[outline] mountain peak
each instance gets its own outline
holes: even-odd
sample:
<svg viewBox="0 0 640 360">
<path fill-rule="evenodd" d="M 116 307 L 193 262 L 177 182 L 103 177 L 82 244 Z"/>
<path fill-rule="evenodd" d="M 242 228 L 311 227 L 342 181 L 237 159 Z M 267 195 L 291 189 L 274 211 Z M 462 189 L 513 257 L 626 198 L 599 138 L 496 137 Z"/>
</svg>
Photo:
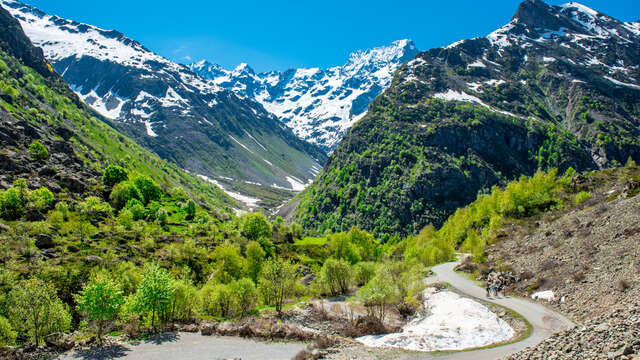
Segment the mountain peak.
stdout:
<svg viewBox="0 0 640 360">
<path fill-rule="evenodd" d="M 576 30 L 576 26 L 570 19 L 563 15 L 553 7 L 540 0 L 527 0 L 521 3 L 512 19 L 512 23 L 516 22 L 536 29 L 536 28 L 554 31 L 557 31 L 563 28 L 567 29 Z"/>
<path fill-rule="evenodd" d="M 247 63 L 243 62 L 239 64 L 232 72 L 234 75 L 245 74 L 255 74 L 255 72 Z"/>
</svg>

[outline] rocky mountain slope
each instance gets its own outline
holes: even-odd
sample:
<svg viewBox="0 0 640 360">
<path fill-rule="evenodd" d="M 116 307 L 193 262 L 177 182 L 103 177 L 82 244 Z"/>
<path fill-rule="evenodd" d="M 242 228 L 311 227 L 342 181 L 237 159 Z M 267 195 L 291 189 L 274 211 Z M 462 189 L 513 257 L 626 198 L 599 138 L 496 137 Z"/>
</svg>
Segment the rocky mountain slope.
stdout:
<svg viewBox="0 0 640 360">
<path fill-rule="evenodd" d="M 326 69 L 316 68 L 291 69 L 283 72 L 273 71 L 257 74 L 246 64 L 242 64 L 230 71 L 222 68 L 218 65 L 204 60 L 190 65 L 192 70 L 222 87 L 233 91 L 241 96 L 252 99 L 262 104 L 267 111 L 274 114 L 288 126 L 302 139 L 321 146 L 328 151 L 333 151 L 346 131 L 359 119 L 364 116 L 370 103 L 379 93 L 390 85 L 395 70 L 403 63 L 414 58 L 418 51 L 411 40 L 398 40 L 389 45 L 351 54 L 344 65 Z"/>
<path fill-rule="evenodd" d="M 41 49 L 33 46 L 22 30 L 20 24 L 4 8 L 0 8 L 0 110 L 0 189 L 8 189 L 17 178 L 27 179 L 28 188 L 35 189 L 44 186 L 61 198 L 74 198 L 91 194 L 99 194 L 103 191 L 100 179 L 107 164 L 119 164 L 137 173 L 150 176 L 168 190 L 174 187 L 181 187 L 204 207 L 220 209 L 229 206 L 237 206 L 236 202 L 224 194 L 220 189 L 205 182 L 160 159 L 111 127 L 92 110 L 86 107 L 45 59 Z M 43 144 L 49 154 L 41 158 L 35 158 L 29 150 L 30 145 L 36 140 Z"/>
<path fill-rule="evenodd" d="M 522 3 L 514 17 L 508 24 L 485 37 L 460 41 L 443 48 L 428 50 L 399 68 L 390 87 L 373 102 L 366 116 L 351 128 L 311 187 L 301 194 L 295 217 L 309 228 L 338 230 L 355 225 L 379 233 L 415 233 L 429 223 L 439 226 L 456 209 L 474 200 L 478 192 L 540 168 L 558 167 L 562 170 L 572 166 L 575 170 L 595 169 L 624 163 L 629 157 L 640 161 L 640 23 L 624 23 L 574 2 L 561 6 L 550 6 L 538 0 L 527 0 Z"/>
<path fill-rule="evenodd" d="M 193 73 L 185 66 L 174 63 L 153 53 L 137 42 L 114 30 L 106 30 L 47 14 L 33 7 L 11 0 L 5 0 L 1 3 L 17 18 L 35 45 L 42 48 L 46 57 L 84 102 L 107 118 L 112 119 L 118 127 L 163 158 L 171 161 L 192 172 L 210 177 L 222 177 L 269 186 L 299 190 L 316 175 L 325 159 L 324 151 L 300 140 L 274 116 L 265 111 L 259 103 L 241 97 Z"/>
<path fill-rule="evenodd" d="M 638 299 L 640 295 L 640 205 L 640 169 L 636 165 L 623 168 L 609 169 L 578 177 L 573 184 L 576 191 L 588 193 L 590 197 L 565 211 L 550 212 L 544 216 L 506 224 L 498 235 L 499 241 L 487 248 L 487 260 L 481 272 L 486 273 L 488 268 L 501 269 L 510 269 L 519 275 L 520 280 L 510 290 L 522 296 L 529 296 L 532 292 L 551 291 L 554 296 L 554 301 L 544 303 L 569 316 L 580 325 L 574 329 L 559 334 L 533 348 L 514 355 L 510 359 L 535 358 L 547 358 L 570 359 L 578 357 L 588 359 L 605 357 L 618 359 L 633 354 L 640 354 L 640 303 Z"/>
</svg>

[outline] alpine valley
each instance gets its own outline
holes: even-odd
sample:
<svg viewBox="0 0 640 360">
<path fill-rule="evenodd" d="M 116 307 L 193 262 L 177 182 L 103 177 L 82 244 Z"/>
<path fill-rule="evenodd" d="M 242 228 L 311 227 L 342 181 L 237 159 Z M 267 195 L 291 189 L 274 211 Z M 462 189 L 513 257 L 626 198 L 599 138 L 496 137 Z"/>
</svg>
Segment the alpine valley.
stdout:
<svg viewBox="0 0 640 360">
<path fill-rule="evenodd" d="M 541 1 L 527 0 L 522 3 L 509 23 L 485 37 L 459 41 L 448 46 L 423 52 L 398 69 L 389 88 L 374 100 L 364 118 L 357 122 L 344 137 L 313 184 L 300 195 L 294 217 L 305 226 L 320 231 L 346 229 L 354 225 L 381 235 L 415 233 L 430 223 L 438 228 L 456 209 L 473 201 L 478 193 L 541 169 L 555 167 L 563 171 L 570 167 L 579 171 L 596 169 L 624 164 L 628 158 L 640 161 L 640 22 L 625 23 L 577 3 L 550 6 Z"/>
<path fill-rule="evenodd" d="M 110 121 L 115 126 L 160 156 L 195 174 L 202 175 L 219 185 L 227 187 L 231 195 L 248 205 L 255 205 L 258 200 L 290 197 L 290 190 L 299 191 L 314 178 L 326 159 L 325 152 L 316 146 L 300 140 L 272 114 L 266 112 L 260 104 L 239 96 L 191 72 L 188 67 L 174 63 L 150 51 L 137 42 L 116 31 L 106 30 L 47 14 L 33 7 L 11 0 L 5 0 L 2 4 L 18 19 L 33 43 L 43 49 L 45 56 L 83 101 Z M 239 188 L 252 196 L 240 195 L 230 187 Z"/>
</svg>

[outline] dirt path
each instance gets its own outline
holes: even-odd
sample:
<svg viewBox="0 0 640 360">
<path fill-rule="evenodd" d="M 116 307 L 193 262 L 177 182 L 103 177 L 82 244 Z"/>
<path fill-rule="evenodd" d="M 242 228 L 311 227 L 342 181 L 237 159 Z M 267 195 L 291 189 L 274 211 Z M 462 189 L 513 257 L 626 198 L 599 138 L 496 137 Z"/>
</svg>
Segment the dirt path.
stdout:
<svg viewBox="0 0 640 360">
<path fill-rule="evenodd" d="M 264 342 L 235 337 L 202 336 L 198 333 L 167 333 L 159 335 L 153 339 L 144 341 L 137 345 L 115 345 L 96 350 L 76 350 L 57 358 L 61 360 L 89 359 L 94 360 L 121 359 L 144 360 L 171 360 L 175 359 L 186 360 L 198 360 L 205 359 L 210 360 L 227 359 L 258 360 L 262 359 L 275 360 L 290 359 L 307 345 L 302 343 Z"/>
</svg>

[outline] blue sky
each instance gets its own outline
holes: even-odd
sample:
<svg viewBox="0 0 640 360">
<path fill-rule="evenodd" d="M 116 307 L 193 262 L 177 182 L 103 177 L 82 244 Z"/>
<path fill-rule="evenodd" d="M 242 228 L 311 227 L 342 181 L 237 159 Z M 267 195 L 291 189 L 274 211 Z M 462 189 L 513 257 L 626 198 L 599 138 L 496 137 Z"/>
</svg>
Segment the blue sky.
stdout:
<svg viewBox="0 0 640 360">
<path fill-rule="evenodd" d="M 178 62 L 187 63 L 205 58 L 231 69 L 244 61 L 258 71 L 281 70 L 296 67 L 325 67 L 343 64 L 350 52 L 387 44 L 394 40 L 406 38 L 413 39 L 420 50 L 443 46 L 461 39 L 484 35 L 507 23 L 515 12 L 520 0 L 460 0 L 452 1 L 430 0 L 403 0 L 396 3 L 380 0 L 357 1 L 339 0 L 309 1 L 228 1 L 182 0 L 178 1 L 122 0 L 98 1 L 76 0 L 23 0 L 47 12 L 108 29 L 115 29 L 140 42 L 152 51 Z M 623 21 L 640 21 L 640 0 L 584 0 L 580 2 Z M 550 0 L 549 4 L 561 4 L 567 2 Z"/>
</svg>

